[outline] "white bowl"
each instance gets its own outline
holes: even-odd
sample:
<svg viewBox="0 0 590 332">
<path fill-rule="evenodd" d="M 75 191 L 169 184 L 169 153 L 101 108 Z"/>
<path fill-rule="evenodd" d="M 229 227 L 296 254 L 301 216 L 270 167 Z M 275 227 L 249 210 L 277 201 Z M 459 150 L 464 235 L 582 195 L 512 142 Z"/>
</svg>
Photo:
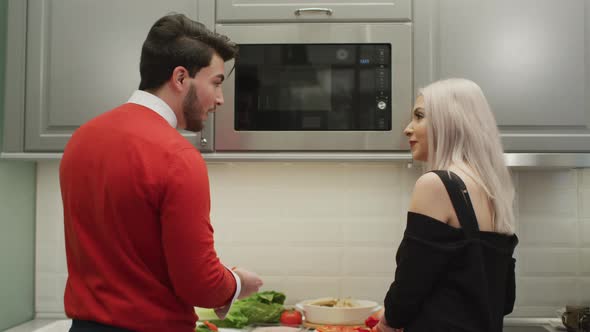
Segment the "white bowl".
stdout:
<svg viewBox="0 0 590 332">
<path fill-rule="evenodd" d="M 329 300 L 331 298 L 319 298 L 321 299 L 306 300 L 297 304 L 296 307 L 304 312 L 306 322 L 317 324 L 342 325 L 362 325 L 369 316 L 380 309 L 380 307 L 377 302 L 366 300 L 354 300 L 359 306 L 351 307 L 331 307 L 309 304 L 313 302 L 325 300 Z"/>
</svg>

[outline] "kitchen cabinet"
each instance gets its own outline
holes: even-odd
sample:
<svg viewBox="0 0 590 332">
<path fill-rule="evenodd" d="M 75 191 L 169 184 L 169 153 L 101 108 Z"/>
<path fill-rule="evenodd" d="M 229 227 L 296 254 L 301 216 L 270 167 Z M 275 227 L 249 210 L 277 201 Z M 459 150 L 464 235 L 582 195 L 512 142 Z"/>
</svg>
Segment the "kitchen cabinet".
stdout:
<svg viewBox="0 0 590 332">
<path fill-rule="evenodd" d="M 295 0 L 282 1 L 278 0 L 223 0 L 217 2 L 217 23 L 244 22 L 299 22 L 303 21 L 326 22 L 361 21 L 365 22 L 376 21 L 411 21 L 412 0 L 378 0 L 369 2 L 356 0 L 329 0 L 317 1 Z"/>
<path fill-rule="evenodd" d="M 515 152 L 590 152 L 590 2 L 583 0 L 558 1 L 546 0 L 443 0 L 422 0 L 414 2 L 414 81 L 416 89 L 436 80 L 451 77 L 463 77 L 471 79 L 480 85 L 487 97 L 496 116 L 506 151 Z"/>
<path fill-rule="evenodd" d="M 139 62 L 142 45 L 152 24 L 160 17 L 171 12 L 182 13 L 203 23 L 213 30 L 215 5 L 214 0 L 171 0 L 167 1 L 119 0 L 86 1 L 72 0 L 37 0 L 31 1 L 9 0 L 9 11 L 7 57 L 7 83 L 5 110 L 4 152 L 61 152 L 74 130 L 90 119 L 125 102 L 139 85 Z M 211 150 L 213 134 L 207 129 L 202 134 L 182 133 L 202 150 Z M 205 128 L 212 128 L 210 119 Z M 202 145 L 203 139 L 208 143 Z"/>
</svg>

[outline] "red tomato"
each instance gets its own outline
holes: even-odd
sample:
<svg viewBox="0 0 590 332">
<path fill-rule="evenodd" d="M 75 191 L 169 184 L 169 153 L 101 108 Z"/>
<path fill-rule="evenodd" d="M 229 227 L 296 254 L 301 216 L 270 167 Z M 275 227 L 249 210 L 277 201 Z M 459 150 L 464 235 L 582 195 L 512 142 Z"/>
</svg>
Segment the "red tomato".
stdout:
<svg viewBox="0 0 590 332">
<path fill-rule="evenodd" d="M 380 319 L 372 316 L 369 316 L 365 321 L 365 325 L 370 328 L 372 328 L 377 325 Z"/>
<path fill-rule="evenodd" d="M 300 325 L 302 322 L 302 316 L 300 312 L 296 310 L 286 310 L 284 311 L 283 311 L 280 317 L 280 320 L 281 324 L 288 325 Z"/>
<path fill-rule="evenodd" d="M 384 313 L 384 309 L 382 309 L 378 311 L 369 316 L 365 321 L 365 325 L 370 328 L 372 328 L 377 325 L 380 319 L 383 315 Z"/>
</svg>

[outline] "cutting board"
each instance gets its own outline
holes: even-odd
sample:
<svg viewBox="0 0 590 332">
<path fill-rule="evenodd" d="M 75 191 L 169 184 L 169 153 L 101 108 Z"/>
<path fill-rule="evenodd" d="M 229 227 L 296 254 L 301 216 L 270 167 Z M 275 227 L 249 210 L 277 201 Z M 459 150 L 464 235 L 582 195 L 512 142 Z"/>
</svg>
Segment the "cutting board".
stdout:
<svg viewBox="0 0 590 332">
<path fill-rule="evenodd" d="M 366 327 L 363 325 L 356 324 L 354 325 L 343 325 L 325 324 L 318 324 L 310 322 L 304 321 L 302 322 L 303 326 L 310 328 L 316 328 L 324 326 L 336 326 L 355 327 Z"/>
</svg>

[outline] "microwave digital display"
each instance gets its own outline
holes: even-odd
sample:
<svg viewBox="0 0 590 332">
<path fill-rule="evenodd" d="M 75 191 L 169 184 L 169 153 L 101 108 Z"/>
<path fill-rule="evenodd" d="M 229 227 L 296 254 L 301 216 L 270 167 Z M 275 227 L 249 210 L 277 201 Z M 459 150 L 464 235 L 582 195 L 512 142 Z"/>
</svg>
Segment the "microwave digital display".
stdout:
<svg viewBox="0 0 590 332">
<path fill-rule="evenodd" d="M 235 68 L 235 117 L 234 130 L 239 131 L 390 131 L 392 126 L 391 95 L 391 44 L 241 44 Z"/>
</svg>

